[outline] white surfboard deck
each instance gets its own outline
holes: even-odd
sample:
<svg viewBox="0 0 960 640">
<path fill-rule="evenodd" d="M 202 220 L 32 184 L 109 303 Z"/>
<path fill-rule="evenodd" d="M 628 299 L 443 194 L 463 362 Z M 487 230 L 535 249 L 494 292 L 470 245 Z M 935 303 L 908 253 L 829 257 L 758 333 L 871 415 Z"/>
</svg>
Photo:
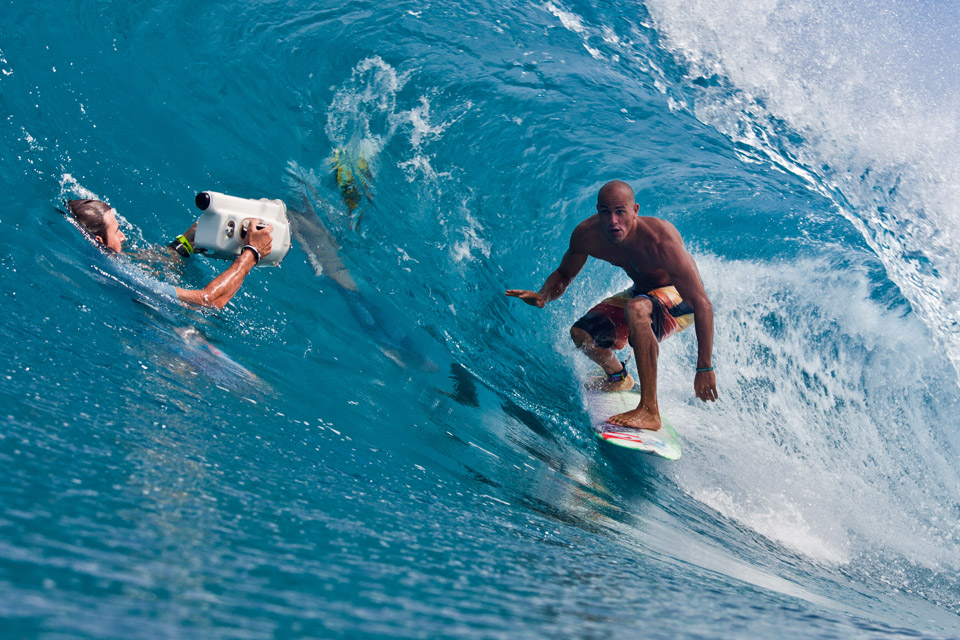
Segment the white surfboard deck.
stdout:
<svg viewBox="0 0 960 640">
<path fill-rule="evenodd" d="M 588 389 L 583 390 L 586 408 L 591 420 L 591 428 L 597 438 L 610 444 L 662 457 L 669 460 L 678 460 L 682 452 L 679 438 L 673 426 L 661 415 L 661 429 L 654 431 L 612 425 L 606 422 L 610 416 L 636 408 L 640 401 L 639 387 L 630 390 L 606 392 Z"/>
</svg>

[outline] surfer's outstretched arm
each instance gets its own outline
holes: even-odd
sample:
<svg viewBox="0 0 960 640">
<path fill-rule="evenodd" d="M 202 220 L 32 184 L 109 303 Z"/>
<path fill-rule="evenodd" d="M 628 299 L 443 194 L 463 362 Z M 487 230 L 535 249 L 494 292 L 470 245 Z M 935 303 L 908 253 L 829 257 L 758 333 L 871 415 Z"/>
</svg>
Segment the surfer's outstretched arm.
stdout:
<svg viewBox="0 0 960 640">
<path fill-rule="evenodd" d="M 535 292 L 527 290 L 513 289 L 506 290 L 505 295 L 512 297 L 516 297 L 530 305 L 543 308 L 545 304 L 562 296 L 566 289 L 583 267 L 588 257 L 587 253 L 580 250 L 578 239 L 579 227 L 571 238 L 570 246 L 564 255 L 558 268 L 549 275 L 539 292 Z"/>
</svg>

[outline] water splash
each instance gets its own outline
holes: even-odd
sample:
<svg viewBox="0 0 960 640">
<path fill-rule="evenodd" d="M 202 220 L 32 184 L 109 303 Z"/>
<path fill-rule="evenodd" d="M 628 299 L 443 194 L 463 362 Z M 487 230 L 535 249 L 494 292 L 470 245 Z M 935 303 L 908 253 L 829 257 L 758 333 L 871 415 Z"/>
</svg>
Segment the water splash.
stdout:
<svg viewBox="0 0 960 640">
<path fill-rule="evenodd" d="M 958 75 L 955 56 L 927 30 L 927 40 L 933 51 L 921 55 L 915 40 L 920 29 L 912 8 L 867 3 L 841 4 L 764 2 L 745 5 L 718 0 L 701 0 L 692 4 L 653 0 L 646 5 L 669 50 L 687 67 L 689 76 L 684 80 L 696 117 L 785 170 L 805 179 L 811 188 L 833 200 L 838 211 L 857 228 L 916 311 L 943 344 L 955 368 L 960 372 L 960 256 L 953 228 L 960 217 L 960 184 L 954 178 L 960 170 L 960 155 L 954 142 L 960 127 L 960 96 L 939 83 L 944 74 Z"/>
</svg>

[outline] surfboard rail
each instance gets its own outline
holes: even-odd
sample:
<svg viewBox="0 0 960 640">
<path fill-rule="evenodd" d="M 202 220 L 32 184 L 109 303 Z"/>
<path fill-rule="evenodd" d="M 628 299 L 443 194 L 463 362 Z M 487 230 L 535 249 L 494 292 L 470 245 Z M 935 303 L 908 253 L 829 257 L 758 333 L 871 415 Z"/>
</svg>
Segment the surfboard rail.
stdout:
<svg viewBox="0 0 960 640">
<path fill-rule="evenodd" d="M 591 429 L 598 439 L 610 444 L 644 453 L 651 454 L 670 460 L 678 460 L 682 454 L 682 449 L 677 432 L 669 421 L 661 415 L 661 429 L 653 431 L 613 425 L 605 421 L 611 416 L 635 408 L 640 402 L 640 393 L 635 388 L 630 390 L 609 392 L 587 389 L 583 389 L 584 403 L 591 420 Z"/>
</svg>

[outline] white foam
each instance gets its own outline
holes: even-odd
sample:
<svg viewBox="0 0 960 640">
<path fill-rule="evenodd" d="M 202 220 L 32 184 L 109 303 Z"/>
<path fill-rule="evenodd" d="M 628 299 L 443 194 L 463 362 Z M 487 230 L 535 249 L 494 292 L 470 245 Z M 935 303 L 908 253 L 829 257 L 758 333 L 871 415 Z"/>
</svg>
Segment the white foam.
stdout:
<svg viewBox="0 0 960 640">
<path fill-rule="evenodd" d="M 69 173 L 65 173 L 60 176 L 59 182 L 60 184 L 60 197 L 63 198 L 79 196 L 81 198 L 98 200 L 102 199 L 97 194 L 84 187 Z"/>
<path fill-rule="evenodd" d="M 12 68 L 10 67 L 8 62 L 2 49 L 0 49 L 0 72 L 4 76 L 11 76 L 14 72 Z"/>
<path fill-rule="evenodd" d="M 680 430 L 690 462 L 677 466 L 679 486 L 706 505 L 797 552 L 827 564 L 844 563 L 877 548 L 895 552 L 919 565 L 960 567 L 960 547 L 954 532 L 937 518 L 942 505 L 955 503 L 960 490 L 960 478 L 951 460 L 958 453 L 942 446 L 937 432 L 944 416 L 924 398 L 938 393 L 937 382 L 946 363 L 935 355 L 919 356 L 915 345 L 930 337 L 916 318 L 871 301 L 867 278 L 860 270 L 834 271 L 825 261 L 807 260 L 789 264 L 740 263 L 697 257 L 716 311 L 715 355 L 720 401 L 707 405 L 693 399 L 690 363 L 695 361 L 695 339 L 683 334 L 662 343 L 660 381 L 661 405 Z"/>
<path fill-rule="evenodd" d="M 395 132 L 398 122 L 396 103 L 396 96 L 408 79 L 377 55 L 361 60 L 353 69 L 350 77 L 336 91 L 330 105 L 325 130 L 335 148 L 345 147 L 362 155 L 371 162 Z"/>
<path fill-rule="evenodd" d="M 562 26 L 568 30 L 581 36 L 583 46 L 594 59 L 603 60 L 604 58 L 599 49 L 590 44 L 590 38 L 594 35 L 592 30 L 585 26 L 581 17 L 575 13 L 566 9 L 559 5 L 553 2 L 547 2 L 543 8 L 551 13 L 560 20 Z M 600 36 L 605 42 L 613 44 L 619 44 L 619 41 L 610 29 L 605 29 Z"/>
<path fill-rule="evenodd" d="M 957 65 L 945 31 L 938 32 L 922 12 L 878 2 L 837 3 L 760 1 L 742 4 L 728 0 L 652 0 L 646 4 L 669 48 L 691 69 L 691 76 L 719 76 L 736 88 L 702 89 L 693 108 L 696 116 L 737 141 L 752 147 L 781 167 L 808 180 L 811 187 L 832 198 L 863 235 L 926 324 L 939 336 L 956 368 L 960 372 L 960 324 L 942 320 L 960 318 L 960 250 L 955 225 L 960 219 L 960 150 L 955 143 L 960 126 Z M 803 139 L 795 143 L 782 134 L 784 126 Z"/>
<path fill-rule="evenodd" d="M 781 495 L 775 503 L 762 506 L 740 501 L 740 496 L 734 497 L 719 487 L 715 487 L 699 491 L 695 498 L 728 517 L 740 522 L 791 549 L 827 564 L 840 564 L 849 561 L 850 553 L 845 536 L 835 538 L 827 537 L 826 532 L 816 533 L 807 522 L 804 514 L 792 501 L 791 496 Z"/>
<path fill-rule="evenodd" d="M 463 202 L 464 212 L 463 219 L 466 223 L 461 225 L 462 239 L 453 244 L 452 251 L 454 259 L 458 262 L 472 261 L 474 251 L 479 251 L 485 258 L 489 258 L 491 253 L 491 244 L 483 238 L 483 227 L 476 218 L 472 216 L 467 208 L 468 203 Z"/>
<path fill-rule="evenodd" d="M 563 8 L 551 2 L 544 3 L 544 8 L 559 19 L 563 27 L 575 33 L 582 34 L 588 33 L 584 25 L 580 16 Z"/>
<path fill-rule="evenodd" d="M 398 105 L 397 96 L 410 80 L 410 75 L 401 73 L 377 55 L 362 60 L 354 67 L 349 78 L 339 86 L 330 104 L 325 130 L 335 148 L 345 148 L 366 158 L 371 163 L 398 131 L 408 132 L 410 144 L 417 154 L 426 143 L 438 140 L 449 126 L 463 117 L 472 105 L 468 102 L 449 120 L 435 122 L 431 112 L 431 105 L 428 95 L 421 95 L 409 110 Z"/>
</svg>

